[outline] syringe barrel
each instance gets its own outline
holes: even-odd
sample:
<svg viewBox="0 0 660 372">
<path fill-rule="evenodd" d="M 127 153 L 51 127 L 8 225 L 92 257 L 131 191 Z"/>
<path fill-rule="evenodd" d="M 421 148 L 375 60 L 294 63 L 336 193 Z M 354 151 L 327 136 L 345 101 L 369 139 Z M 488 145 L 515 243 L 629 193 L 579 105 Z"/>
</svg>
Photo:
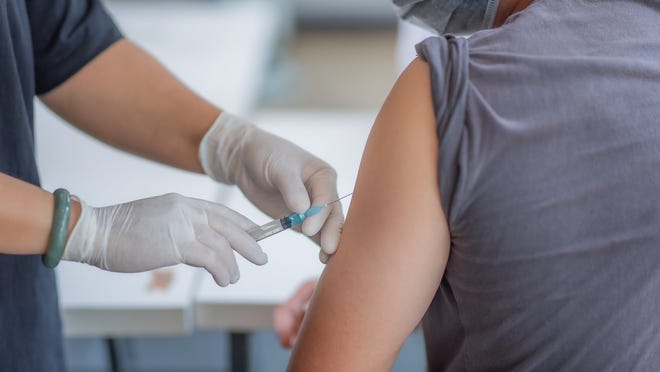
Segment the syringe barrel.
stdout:
<svg viewBox="0 0 660 372">
<path fill-rule="evenodd" d="M 256 227 L 247 231 L 249 235 L 253 238 L 258 241 L 275 234 L 281 232 L 287 228 L 283 225 L 284 218 L 282 219 L 277 219 L 265 224 L 261 226 Z"/>
<path fill-rule="evenodd" d="M 295 226 L 302 224 L 306 218 L 314 215 L 320 212 L 326 205 L 321 206 L 314 206 L 306 211 L 305 213 L 293 213 L 283 218 L 274 220 L 261 226 L 259 226 L 247 231 L 251 237 L 258 241 Z"/>
</svg>

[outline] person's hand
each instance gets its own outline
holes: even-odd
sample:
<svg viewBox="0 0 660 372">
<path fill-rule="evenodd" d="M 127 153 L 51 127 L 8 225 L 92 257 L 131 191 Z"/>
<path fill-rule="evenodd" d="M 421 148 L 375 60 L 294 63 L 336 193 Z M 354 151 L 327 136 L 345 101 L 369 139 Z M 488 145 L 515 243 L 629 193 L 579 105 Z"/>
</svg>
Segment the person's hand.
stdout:
<svg viewBox="0 0 660 372">
<path fill-rule="evenodd" d="M 237 184 L 242 191 L 251 202 L 267 214 L 274 218 L 282 217 L 292 212 L 302 213 L 313 205 L 322 205 L 337 199 L 336 172 L 326 163 L 292 143 L 258 128 L 252 124 L 230 114 L 223 112 L 202 140 L 199 153 L 202 166 L 206 173 L 217 181 L 229 184 Z M 320 213 L 306 220 L 301 227 L 303 233 L 314 238 L 321 248 L 321 261 L 327 262 L 328 257 L 335 252 L 344 218 L 341 205 L 335 202 Z"/>
<path fill-rule="evenodd" d="M 99 208 L 90 207 L 81 201 L 82 212 L 66 244 L 63 259 L 86 263 L 108 271 L 121 272 L 139 272 L 181 263 L 204 268 L 212 275 L 218 285 L 226 286 L 239 280 L 239 271 L 234 253 L 235 251 L 254 264 L 261 265 L 267 263 L 267 256 L 245 231 L 256 226 L 248 219 L 234 211 L 221 205 L 176 194 L 169 194 L 116 205 Z"/>
<path fill-rule="evenodd" d="M 296 292 L 293 296 L 288 299 L 285 303 L 278 306 L 274 311 L 274 328 L 283 347 L 290 348 L 295 344 L 298 333 L 316 286 L 318 280 L 311 280 L 304 283 Z"/>
</svg>

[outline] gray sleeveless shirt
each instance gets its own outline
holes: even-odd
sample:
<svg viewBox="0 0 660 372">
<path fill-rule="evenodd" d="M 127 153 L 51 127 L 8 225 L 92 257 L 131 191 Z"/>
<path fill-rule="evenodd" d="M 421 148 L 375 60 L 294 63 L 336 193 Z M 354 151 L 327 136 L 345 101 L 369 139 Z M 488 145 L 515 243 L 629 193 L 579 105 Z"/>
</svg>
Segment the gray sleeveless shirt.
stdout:
<svg viewBox="0 0 660 372">
<path fill-rule="evenodd" d="M 418 45 L 418 53 L 430 66 L 440 148 L 439 179 L 443 205 L 450 226 L 451 250 L 445 275 L 423 322 L 430 370 L 469 371 L 660 371 L 660 1 L 537 0 L 527 9 L 511 17 L 503 27 L 474 34 L 469 40 L 450 36 L 428 39 Z"/>
</svg>

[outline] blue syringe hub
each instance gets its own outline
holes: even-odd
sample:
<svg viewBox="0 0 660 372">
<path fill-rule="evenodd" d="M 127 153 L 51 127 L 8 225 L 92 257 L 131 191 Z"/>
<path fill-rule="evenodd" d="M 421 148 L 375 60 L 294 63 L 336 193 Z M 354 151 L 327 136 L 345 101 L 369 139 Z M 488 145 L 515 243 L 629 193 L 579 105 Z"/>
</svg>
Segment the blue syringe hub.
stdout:
<svg viewBox="0 0 660 372">
<path fill-rule="evenodd" d="M 281 220 L 282 226 L 286 229 L 302 224 L 306 218 L 310 217 L 317 214 L 326 206 L 321 205 L 319 206 L 313 206 L 303 213 L 293 213 L 282 219 Z"/>
</svg>

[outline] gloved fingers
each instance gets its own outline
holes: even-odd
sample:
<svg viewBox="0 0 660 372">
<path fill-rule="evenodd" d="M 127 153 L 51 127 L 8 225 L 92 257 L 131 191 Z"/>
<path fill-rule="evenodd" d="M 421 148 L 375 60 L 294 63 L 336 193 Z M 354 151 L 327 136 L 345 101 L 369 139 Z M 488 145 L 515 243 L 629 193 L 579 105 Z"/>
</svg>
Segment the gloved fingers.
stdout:
<svg viewBox="0 0 660 372">
<path fill-rule="evenodd" d="M 328 167 L 318 171 L 311 176 L 307 182 L 308 188 L 312 201 L 312 206 L 321 205 L 337 200 L 339 198 L 336 187 L 337 179 L 336 174 L 332 168 Z M 308 236 L 312 236 L 317 234 L 321 230 L 332 211 L 331 205 L 316 215 L 309 218 L 304 221 L 302 228 L 303 233 Z M 337 203 L 332 205 L 333 208 L 336 205 L 340 205 Z"/>
<path fill-rule="evenodd" d="M 191 198 L 186 198 L 189 205 L 199 211 L 204 211 L 209 219 L 212 217 L 218 219 L 230 219 L 236 224 L 246 229 L 256 226 L 250 219 L 228 207 L 224 205 L 201 199 Z"/>
<path fill-rule="evenodd" d="M 279 191 L 287 207 L 292 211 L 298 213 L 303 213 L 310 208 L 310 200 L 307 190 L 299 172 L 297 172 L 290 170 L 281 170 L 274 175 L 273 180 L 275 186 Z"/>
<path fill-rule="evenodd" d="M 306 219 L 303 223 L 301 229 L 303 234 L 311 237 L 319 233 L 326 222 L 332 211 L 334 204 L 323 209 L 322 211 L 315 215 Z M 322 205 L 326 203 L 320 203 L 318 204 L 314 203 L 311 205 Z"/>
<path fill-rule="evenodd" d="M 320 258 L 321 262 L 326 263 L 331 255 L 334 254 L 337 248 L 344 220 L 343 210 L 340 202 L 329 205 L 323 212 L 304 221 L 302 228 L 304 233 L 309 236 L 314 236 L 314 239 L 321 248 Z M 329 167 L 314 174 L 310 180 L 309 185 L 310 192 L 314 201 L 312 205 L 318 205 L 337 200 L 339 198 L 336 187 L 336 175 L 333 169 Z"/>
<path fill-rule="evenodd" d="M 212 276 L 217 284 L 222 287 L 228 286 L 232 281 L 232 274 L 231 270 L 215 252 L 204 244 L 199 242 L 195 242 L 187 245 L 182 253 L 184 263 L 189 265 L 206 269 Z M 236 264 L 235 272 L 238 272 L 238 268 Z"/>
<path fill-rule="evenodd" d="M 320 250 L 319 255 L 319 260 L 322 262 L 320 263 L 326 264 L 329 262 L 330 256 L 322 250 Z"/>
<path fill-rule="evenodd" d="M 220 222 L 229 220 L 243 230 L 248 230 L 257 226 L 255 223 L 248 218 L 232 209 L 220 204 L 211 203 L 207 202 L 206 209 L 208 221 L 211 226 Z"/>
<path fill-rule="evenodd" d="M 223 237 L 231 248 L 243 257 L 254 264 L 259 265 L 263 265 L 268 262 L 268 258 L 259 245 L 247 232 L 248 228 L 256 227 L 257 225 L 246 219 L 250 224 L 243 223 L 243 227 L 233 221 L 233 219 L 225 218 L 215 215 L 209 214 L 209 225 L 215 232 Z"/>
<path fill-rule="evenodd" d="M 204 226 L 199 228 L 200 231 L 197 236 L 198 241 L 208 247 L 213 252 L 216 259 L 214 264 L 218 267 L 221 265 L 226 268 L 230 275 L 230 283 L 233 284 L 239 280 L 240 274 L 236 258 L 229 241 L 227 240 L 225 236 L 219 234 L 212 229 Z"/>
<path fill-rule="evenodd" d="M 267 191 L 260 188 L 249 189 L 251 190 L 242 189 L 245 196 L 256 206 L 263 212 L 273 218 L 280 218 L 292 212 L 287 207 L 278 191 L 273 191 L 271 190 Z"/>
<path fill-rule="evenodd" d="M 342 208 L 338 203 L 334 203 L 329 216 L 326 220 L 321 230 L 321 234 L 320 243 L 321 251 L 329 256 L 333 255 L 336 251 L 339 243 L 340 237 L 344 223 L 344 217 Z M 322 262 L 327 263 L 327 260 L 324 262 L 322 256 L 321 258 Z"/>
</svg>

